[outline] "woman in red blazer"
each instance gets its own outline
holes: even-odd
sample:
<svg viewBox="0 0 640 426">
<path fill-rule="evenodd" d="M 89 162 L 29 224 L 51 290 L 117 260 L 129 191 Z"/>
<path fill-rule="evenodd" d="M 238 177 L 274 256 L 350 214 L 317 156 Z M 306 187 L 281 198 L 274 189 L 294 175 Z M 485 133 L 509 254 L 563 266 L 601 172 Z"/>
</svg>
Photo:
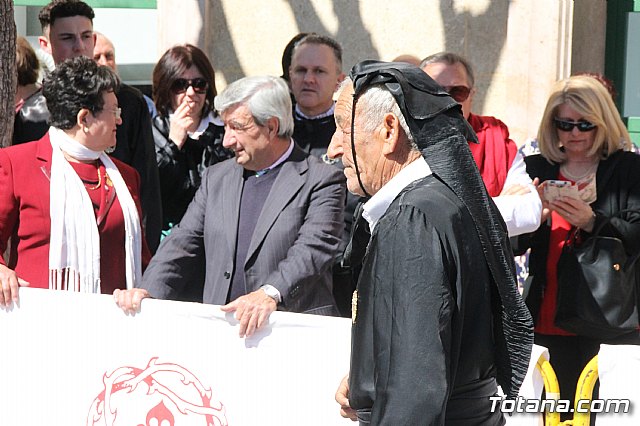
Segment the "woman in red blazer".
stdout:
<svg viewBox="0 0 640 426">
<path fill-rule="evenodd" d="M 116 289 L 132 288 L 141 278 L 142 271 L 150 259 L 150 254 L 142 235 L 139 196 L 139 176 L 133 168 L 104 154 L 116 144 L 116 127 L 122 123 L 115 93 L 119 86 L 119 78 L 109 68 L 97 65 L 92 59 L 81 57 L 64 61 L 45 79 L 43 89 L 50 115 L 48 133 L 40 140 L 0 150 L 0 250 L 7 258 L 0 258 L 0 307 L 18 300 L 18 286 L 23 286 L 95 293 L 111 293 Z"/>
</svg>

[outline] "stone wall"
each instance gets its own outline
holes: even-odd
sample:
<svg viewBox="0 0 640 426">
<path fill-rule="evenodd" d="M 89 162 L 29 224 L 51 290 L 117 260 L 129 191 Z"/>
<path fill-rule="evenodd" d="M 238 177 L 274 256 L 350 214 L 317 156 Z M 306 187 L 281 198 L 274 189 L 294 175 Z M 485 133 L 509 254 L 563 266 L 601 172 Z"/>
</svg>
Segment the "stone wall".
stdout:
<svg viewBox="0 0 640 426">
<path fill-rule="evenodd" d="M 411 54 L 421 58 L 445 49 L 461 54 L 469 59 L 475 68 L 477 93 L 474 99 L 473 112 L 497 116 L 509 126 L 514 140 L 520 145 L 527 137 L 534 136 L 551 86 L 558 79 L 571 75 L 573 56 L 579 62 L 580 71 L 589 70 L 601 71 L 604 67 L 604 23 L 606 12 L 606 0 L 580 0 L 575 7 L 572 0 L 243 0 L 159 0 L 159 52 L 175 44 L 189 42 L 199 45 L 208 53 L 216 70 L 217 85 L 221 90 L 227 83 L 247 75 L 267 74 L 281 75 L 281 52 L 292 36 L 300 32 L 317 32 L 331 35 L 343 45 L 345 73 L 355 63 L 364 59 L 390 60 L 401 54 Z"/>
</svg>

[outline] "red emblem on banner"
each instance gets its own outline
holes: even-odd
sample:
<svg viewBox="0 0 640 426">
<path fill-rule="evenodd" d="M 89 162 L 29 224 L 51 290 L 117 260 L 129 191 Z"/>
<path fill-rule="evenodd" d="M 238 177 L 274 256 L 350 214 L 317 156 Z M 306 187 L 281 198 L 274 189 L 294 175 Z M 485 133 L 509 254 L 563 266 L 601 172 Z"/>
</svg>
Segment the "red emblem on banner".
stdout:
<svg viewBox="0 0 640 426">
<path fill-rule="evenodd" d="M 157 362 L 157 358 L 152 358 L 144 369 L 132 367 L 120 367 L 103 376 L 104 389 L 93 401 L 87 419 L 87 426 L 222 426 L 228 426 L 224 405 L 218 401 L 212 403 L 212 393 L 210 388 L 206 388 L 189 370 L 177 364 Z"/>
</svg>

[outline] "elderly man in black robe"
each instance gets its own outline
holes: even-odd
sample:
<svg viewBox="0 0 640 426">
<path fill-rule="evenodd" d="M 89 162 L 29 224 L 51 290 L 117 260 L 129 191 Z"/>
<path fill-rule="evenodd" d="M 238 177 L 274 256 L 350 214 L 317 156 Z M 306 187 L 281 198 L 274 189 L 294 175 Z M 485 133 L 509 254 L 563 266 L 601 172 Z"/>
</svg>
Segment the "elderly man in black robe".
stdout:
<svg viewBox="0 0 640 426">
<path fill-rule="evenodd" d="M 360 271 L 353 299 L 353 330 L 350 374 L 343 380 L 336 395 L 343 416 L 359 420 L 361 425 L 503 425 L 503 413 L 494 409 L 489 398 L 497 394 L 498 383 L 508 397 L 514 398 L 526 373 L 533 339 L 532 320 L 517 290 L 513 262 L 504 223 L 486 191 L 466 141 L 476 137 L 464 119 L 457 103 L 420 69 L 409 64 L 366 61 L 355 66 L 340 92 L 335 111 L 337 129 L 329 148 L 331 158 L 342 158 L 349 191 L 368 198 L 361 211 L 363 217 L 355 224 L 347 260 Z"/>
</svg>

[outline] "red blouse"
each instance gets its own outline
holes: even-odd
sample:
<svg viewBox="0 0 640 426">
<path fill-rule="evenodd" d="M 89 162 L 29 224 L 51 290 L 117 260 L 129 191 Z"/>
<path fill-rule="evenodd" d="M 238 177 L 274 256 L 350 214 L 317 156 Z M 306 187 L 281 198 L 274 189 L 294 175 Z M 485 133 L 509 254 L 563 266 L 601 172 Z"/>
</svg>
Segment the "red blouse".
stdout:
<svg viewBox="0 0 640 426">
<path fill-rule="evenodd" d="M 126 278 L 124 241 L 125 237 L 123 213 L 112 183 L 106 174 L 105 166 L 101 163 L 99 167 L 100 175 L 99 177 L 97 164 L 70 163 L 83 182 L 93 204 L 97 222 L 100 241 L 100 265 L 101 293 L 110 295 L 116 289 L 126 289 Z"/>
<path fill-rule="evenodd" d="M 536 323 L 535 332 L 543 334 L 555 335 L 572 336 L 573 334 L 555 326 L 554 322 L 557 304 L 557 292 L 558 288 L 557 275 L 557 266 L 565 241 L 572 226 L 563 218 L 558 213 L 551 211 L 551 228 L 546 269 L 546 287 L 545 287 L 540 310 Z M 571 181 L 559 172 L 558 179 Z"/>
</svg>

